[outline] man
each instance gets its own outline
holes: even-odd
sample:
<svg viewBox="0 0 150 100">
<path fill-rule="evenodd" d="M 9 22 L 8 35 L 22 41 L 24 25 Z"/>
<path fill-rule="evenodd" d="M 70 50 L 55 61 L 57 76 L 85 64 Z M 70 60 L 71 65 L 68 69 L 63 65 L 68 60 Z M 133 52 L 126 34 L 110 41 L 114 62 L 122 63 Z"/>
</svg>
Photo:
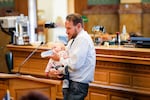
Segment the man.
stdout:
<svg viewBox="0 0 150 100">
<path fill-rule="evenodd" d="M 69 80 L 70 78 L 69 84 L 69 88 L 63 88 L 63 92 L 64 100 L 85 100 L 83 99 L 87 96 L 89 85 L 89 83 L 93 81 L 94 77 L 95 66 L 96 58 L 95 50 L 93 42 L 90 36 L 89 35 L 84 29 L 83 21 L 81 15 L 77 14 L 71 14 L 66 17 L 65 28 L 66 26 L 66 32 L 68 36 L 69 41 L 67 45 L 67 48 L 69 56 L 67 59 L 62 58 L 64 57 L 58 58 L 60 57 L 56 54 L 54 54 L 49 58 L 53 58 L 51 59 L 59 61 L 65 66 L 69 66 L 69 70 L 68 68 L 69 74 Z M 59 73 L 60 72 L 56 73 L 50 72 L 50 74 L 53 74 L 58 75 Z"/>
</svg>

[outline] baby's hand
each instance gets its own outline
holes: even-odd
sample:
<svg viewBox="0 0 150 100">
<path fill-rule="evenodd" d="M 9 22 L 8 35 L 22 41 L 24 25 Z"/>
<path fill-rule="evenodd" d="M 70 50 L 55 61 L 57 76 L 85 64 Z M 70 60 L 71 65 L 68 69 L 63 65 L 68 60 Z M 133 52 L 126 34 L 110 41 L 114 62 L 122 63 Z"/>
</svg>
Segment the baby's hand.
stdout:
<svg viewBox="0 0 150 100">
<path fill-rule="evenodd" d="M 51 56 L 48 57 L 56 61 L 59 61 L 60 59 L 58 54 L 54 52 Z"/>
<path fill-rule="evenodd" d="M 57 77 L 59 78 L 63 78 L 64 75 L 63 74 L 59 74 Z"/>
<path fill-rule="evenodd" d="M 45 73 L 46 75 L 47 78 L 49 75 L 49 73 L 48 72 Z"/>
<path fill-rule="evenodd" d="M 49 70 L 48 75 L 50 77 L 57 77 L 58 73 L 59 72 L 55 69 L 53 68 Z"/>
</svg>

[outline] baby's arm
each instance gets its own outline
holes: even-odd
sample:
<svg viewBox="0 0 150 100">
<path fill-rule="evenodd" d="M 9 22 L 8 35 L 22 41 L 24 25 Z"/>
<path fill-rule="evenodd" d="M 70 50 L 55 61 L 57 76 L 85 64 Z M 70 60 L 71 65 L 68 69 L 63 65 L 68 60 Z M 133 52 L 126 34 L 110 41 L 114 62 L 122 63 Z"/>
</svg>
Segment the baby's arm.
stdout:
<svg viewBox="0 0 150 100">
<path fill-rule="evenodd" d="M 48 76 L 49 72 L 52 67 L 53 63 L 52 64 L 53 60 L 51 59 L 49 59 L 48 63 L 45 69 L 46 76 Z"/>
<path fill-rule="evenodd" d="M 50 68 L 52 68 L 52 61 L 53 63 L 52 59 L 49 59 L 48 63 L 45 69 L 45 72 L 49 72 Z"/>
<path fill-rule="evenodd" d="M 55 68 L 57 65 L 55 61 L 51 59 L 50 59 L 48 63 L 46 69 L 45 67 L 45 72 L 47 77 L 50 77 L 53 78 L 51 77 L 56 78 L 58 77 L 59 78 L 60 71 L 59 71 Z"/>
</svg>

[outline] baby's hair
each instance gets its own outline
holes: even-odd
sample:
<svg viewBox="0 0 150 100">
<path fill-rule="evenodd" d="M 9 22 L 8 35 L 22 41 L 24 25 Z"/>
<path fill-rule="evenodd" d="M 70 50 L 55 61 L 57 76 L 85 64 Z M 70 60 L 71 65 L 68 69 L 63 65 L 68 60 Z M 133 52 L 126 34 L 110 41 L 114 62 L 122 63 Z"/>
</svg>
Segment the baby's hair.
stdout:
<svg viewBox="0 0 150 100">
<path fill-rule="evenodd" d="M 61 50 L 65 50 L 65 46 L 64 43 L 60 42 L 57 42 L 52 45 L 54 46 L 60 46 L 61 48 Z"/>
</svg>

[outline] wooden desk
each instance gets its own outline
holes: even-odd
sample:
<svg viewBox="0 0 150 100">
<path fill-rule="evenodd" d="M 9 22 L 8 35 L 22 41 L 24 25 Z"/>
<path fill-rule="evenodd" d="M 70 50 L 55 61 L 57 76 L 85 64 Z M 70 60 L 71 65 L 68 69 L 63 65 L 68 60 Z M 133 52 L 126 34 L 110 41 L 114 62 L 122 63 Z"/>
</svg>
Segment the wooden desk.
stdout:
<svg viewBox="0 0 150 100">
<path fill-rule="evenodd" d="M 149 100 L 150 96 L 150 49 L 138 48 L 125 48 L 121 46 L 120 47 L 116 46 L 111 46 L 109 47 L 96 47 L 95 46 L 97 55 L 96 56 L 96 65 L 95 76 L 95 80 L 94 82 L 90 84 L 89 96 L 90 100 Z"/>
<path fill-rule="evenodd" d="M 46 95 L 50 98 L 52 99 L 50 100 L 56 100 L 56 95 L 57 91 L 56 89 L 57 85 L 60 85 L 61 83 L 61 82 L 57 80 L 53 80 L 49 79 L 39 78 L 29 75 L 22 75 L 12 74 L 8 74 L 0 73 L 0 100 L 2 100 L 2 98 L 3 98 L 5 94 L 7 89 L 11 90 L 10 91 L 10 94 L 13 99 L 13 100 L 17 100 L 24 94 L 29 91 L 33 90 L 37 90 L 44 93 Z"/>
<path fill-rule="evenodd" d="M 125 48 L 121 46 L 119 47 L 115 46 L 105 47 L 100 46 L 102 47 L 95 47 L 96 51 L 96 63 L 95 76 L 95 80 L 94 82 L 90 84 L 89 92 L 87 97 L 86 100 L 140 100 L 149 100 L 150 96 L 150 49 L 138 48 Z M 21 73 L 24 73 L 34 75 L 39 75 L 44 76 L 44 70 L 46 65 L 48 61 L 48 59 L 44 59 L 40 57 L 40 52 L 48 49 L 45 47 L 41 47 L 22 67 L 21 69 Z M 18 69 L 18 67 L 21 63 L 34 49 L 34 47 L 30 46 L 18 46 L 8 45 L 7 47 L 13 52 L 14 62 L 14 67 L 13 71 L 16 72 Z M 62 100 L 61 85 L 57 85 L 56 90 L 56 97 L 57 99 Z"/>
<path fill-rule="evenodd" d="M 40 54 L 41 54 L 42 51 L 44 51 L 48 50 L 48 48 L 44 46 L 42 46 L 26 61 L 21 67 L 21 68 L 20 72 L 24 74 L 36 75 L 41 76 L 45 76 L 45 75 L 44 71 L 46 66 L 48 62 L 48 58 L 41 58 Z M 18 69 L 20 68 L 18 68 L 21 64 L 31 53 L 32 52 L 34 51 L 36 47 L 32 46 L 21 46 L 13 45 L 9 45 L 7 46 L 9 50 L 13 53 L 14 67 L 12 71 L 14 72 L 18 72 Z"/>
</svg>

